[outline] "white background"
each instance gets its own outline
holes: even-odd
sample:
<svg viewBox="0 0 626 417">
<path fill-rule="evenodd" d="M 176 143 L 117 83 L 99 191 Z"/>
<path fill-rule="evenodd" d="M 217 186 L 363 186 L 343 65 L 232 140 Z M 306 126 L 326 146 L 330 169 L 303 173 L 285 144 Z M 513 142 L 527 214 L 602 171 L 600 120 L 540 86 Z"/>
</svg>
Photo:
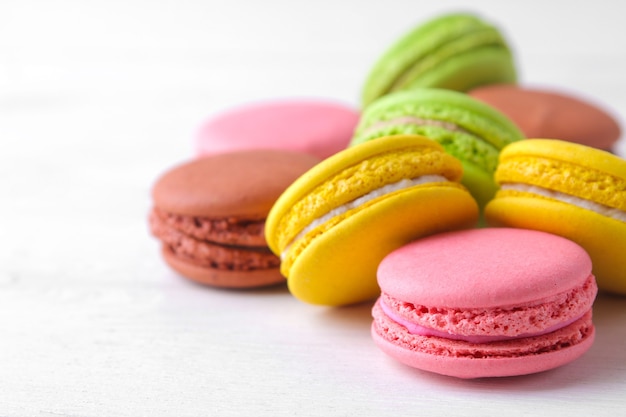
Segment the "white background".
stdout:
<svg viewBox="0 0 626 417">
<path fill-rule="evenodd" d="M 600 295 L 594 309 L 598 335 L 594 347 L 578 361 L 557 370 L 523 377 L 466 381 L 434 375 L 402 366 L 380 352 L 369 338 L 370 304 L 334 309 L 307 305 L 292 298 L 284 287 L 248 292 L 219 291 L 194 285 L 170 272 L 158 256 L 158 244 L 148 233 L 149 190 L 158 174 L 193 155 L 193 134 L 202 120 L 215 112 L 248 101 L 281 97 L 324 97 L 356 105 L 362 83 L 371 64 L 390 43 L 414 25 L 444 11 L 472 10 L 501 26 L 513 46 L 522 83 L 566 89 L 597 101 L 620 119 L 626 114 L 626 30 L 623 3 L 610 0 L 582 1 L 473 1 L 471 9 L 449 1 L 277 1 L 149 0 L 71 1 L 0 0 L 0 416 L 185 416 L 214 415 L 435 416 L 626 415 L 626 297 Z"/>
</svg>

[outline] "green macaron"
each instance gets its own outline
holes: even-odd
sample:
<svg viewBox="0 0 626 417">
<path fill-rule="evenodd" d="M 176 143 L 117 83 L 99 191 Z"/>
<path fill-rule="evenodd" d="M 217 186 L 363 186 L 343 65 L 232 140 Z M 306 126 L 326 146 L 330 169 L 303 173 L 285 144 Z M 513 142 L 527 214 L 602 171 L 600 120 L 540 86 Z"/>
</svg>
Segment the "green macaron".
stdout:
<svg viewBox="0 0 626 417">
<path fill-rule="evenodd" d="M 508 144 L 524 138 L 523 134 L 509 118 L 494 108 L 471 97 L 464 93 L 445 89 L 427 88 L 419 88 L 386 95 L 375 101 L 364 110 L 351 142 L 351 146 L 381 137 L 402 134 L 416 134 L 425 136 L 440 143 L 447 152 L 461 161 L 464 171 L 462 181 L 482 208 L 493 196 L 497 188 L 494 176 L 500 150 Z"/>
<path fill-rule="evenodd" d="M 419 87 L 431 87 L 465 91 L 480 85 L 500 83 L 514 83 L 517 78 L 511 50 L 501 32 L 494 26 L 471 14 L 463 13 L 454 13 L 440 16 L 418 26 L 403 36 L 386 51 L 374 65 L 364 84 L 361 101 L 364 107 L 379 97 L 391 92 Z"/>
</svg>

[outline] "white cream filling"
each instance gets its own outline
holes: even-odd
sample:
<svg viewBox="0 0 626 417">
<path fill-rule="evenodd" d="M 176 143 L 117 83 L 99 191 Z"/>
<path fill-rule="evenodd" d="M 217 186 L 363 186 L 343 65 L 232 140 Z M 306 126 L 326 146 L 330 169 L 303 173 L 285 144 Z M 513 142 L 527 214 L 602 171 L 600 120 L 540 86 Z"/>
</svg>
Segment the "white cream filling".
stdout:
<svg viewBox="0 0 626 417">
<path fill-rule="evenodd" d="M 364 195 L 341 206 L 335 208 L 322 216 L 315 219 L 307 226 L 304 228 L 294 237 L 281 254 L 281 259 L 285 259 L 286 255 L 295 241 L 301 238 L 315 228 L 337 216 L 342 215 L 348 211 L 359 207 L 377 198 L 396 191 L 427 183 L 446 182 L 450 181 L 446 177 L 439 175 L 425 175 L 412 179 L 404 179 L 392 184 L 388 184 L 372 191 Z"/>
<path fill-rule="evenodd" d="M 505 183 L 500 186 L 500 189 L 505 190 L 512 190 L 531 193 L 550 198 L 566 203 L 571 204 L 584 209 L 590 210 L 602 215 L 624 222 L 626 222 L 626 212 L 615 208 L 610 207 L 568 194 L 556 191 L 533 185 L 514 183 Z"/>
</svg>

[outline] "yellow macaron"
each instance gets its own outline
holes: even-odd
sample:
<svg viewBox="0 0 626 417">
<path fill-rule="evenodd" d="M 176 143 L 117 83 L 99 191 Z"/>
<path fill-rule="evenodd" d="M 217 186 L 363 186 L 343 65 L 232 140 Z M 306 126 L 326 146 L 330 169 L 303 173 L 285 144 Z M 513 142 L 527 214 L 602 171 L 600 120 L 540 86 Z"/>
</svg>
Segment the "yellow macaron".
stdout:
<svg viewBox="0 0 626 417">
<path fill-rule="evenodd" d="M 626 160 L 608 152 L 569 142 L 551 139 L 529 139 L 508 145 L 501 151 L 499 164 L 495 176 L 500 188 L 495 197 L 486 207 L 485 215 L 489 225 L 515 227 L 539 230 L 562 236 L 576 242 L 588 251 L 593 263 L 593 270 L 600 288 L 610 292 L 626 294 L 626 264 L 624 256 L 626 245 Z"/>
<path fill-rule="evenodd" d="M 269 247 L 281 257 L 281 271 L 287 279 L 289 289 L 296 298 L 312 304 L 336 306 L 356 303 L 379 296 L 376 273 L 379 262 L 390 252 L 416 238 L 438 232 L 475 226 L 478 218 L 478 208 L 474 199 L 460 183 L 463 168 L 459 161 L 445 152 L 441 145 L 425 137 L 414 135 L 400 135 L 379 138 L 344 150 L 319 163 L 299 178 L 279 197 L 267 217 L 265 232 Z"/>
</svg>

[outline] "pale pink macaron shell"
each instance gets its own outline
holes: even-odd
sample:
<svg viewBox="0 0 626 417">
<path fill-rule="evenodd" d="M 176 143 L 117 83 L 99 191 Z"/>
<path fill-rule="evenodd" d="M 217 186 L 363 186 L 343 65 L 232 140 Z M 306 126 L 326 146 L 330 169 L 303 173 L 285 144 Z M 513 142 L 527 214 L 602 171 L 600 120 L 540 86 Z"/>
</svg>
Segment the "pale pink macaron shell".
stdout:
<svg viewBox="0 0 626 417">
<path fill-rule="evenodd" d="M 285 99 L 252 103 L 229 109 L 210 118 L 202 124 L 196 135 L 196 152 L 198 156 L 203 156 L 233 151 L 256 149 L 278 149 L 305 152 L 323 159 L 345 149 L 351 139 L 360 115 L 356 110 L 347 104 L 319 99 Z"/>
<path fill-rule="evenodd" d="M 521 229 L 493 228 L 451 232 L 428 237 L 404 246 L 386 257 L 379 267 L 379 282 L 382 292 L 408 303 L 440 309 L 470 310 L 493 309 L 497 311 L 499 307 L 517 307 L 521 309 L 554 299 L 558 295 L 590 282 L 591 262 L 585 251 L 578 245 L 563 238 L 546 233 Z M 587 351 L 593 342 L 594 334 L 590 311 L 572 324 L 561 330 L 539 336 L 512 340 L 497 346 L 504 350 L 500 357 L 474 357 L 452 356 L 437 353 L 458 348 L 464 349 L 463 342 L 438 337 L 430 338 L 409 333 L 405 327 L 391 321 L 377 304 L 373 310 L 375 320 L 372 326 L 372 336 L 381 350 L 403 363 L 424 370 L 464 378 L 522 375 L 547 370 L 569 363 Z M 560 341 L 564 334 L 578 334 L 577 328 L 586 329 L 589 333 L 571 346 L 541 354 L 522 354 L 527 349 L 533 350 L 533 344 L 552 346 Z M 385 338 L 376 330 L 377 324 L 388 328 Z M 586 304 L 591 305 L 596 291 L 588 291 L 590 299 Z M 480 353 L 481 349 L 479 344 L 470 347 Z M 499 319 L 486 316 L 485 320 Z M 423 346 L 418 348 L 406 346 Z"/>
<path fill-rule="evenodd" d="M 585 282 L 591 273 L 591 261 L 587 253 L 577 244 L 567 239 L 543 232 L 531 230 L 507 228 L 483 228 L 440 234 L 425 238 L 394 251 L 381 262 L 378 271 L 378 282 L 383 292 L 407 302 L 436 307 L 473 308 L 487 308 L 526 304 L 562 293 Z"/>
</svg>

